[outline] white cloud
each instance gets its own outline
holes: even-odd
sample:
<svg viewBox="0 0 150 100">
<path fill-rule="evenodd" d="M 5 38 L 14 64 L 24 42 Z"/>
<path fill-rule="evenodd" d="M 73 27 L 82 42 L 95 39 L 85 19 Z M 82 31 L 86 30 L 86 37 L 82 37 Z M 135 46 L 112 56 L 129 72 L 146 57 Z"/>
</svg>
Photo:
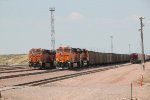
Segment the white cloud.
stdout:
<svg viewBox="0 0 150 100">
<path fill-rule="evenodd" d="M 68 17 L 68 19 L 73 20 L 81 20 L 85 17 L 84 16 L 77 12 L 72 12 Z"/>
</svg>

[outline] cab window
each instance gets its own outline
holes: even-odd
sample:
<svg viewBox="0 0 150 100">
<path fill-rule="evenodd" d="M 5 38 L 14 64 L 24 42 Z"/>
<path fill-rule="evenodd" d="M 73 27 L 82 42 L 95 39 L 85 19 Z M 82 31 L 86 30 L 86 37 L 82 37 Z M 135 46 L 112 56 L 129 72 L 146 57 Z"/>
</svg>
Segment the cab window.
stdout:
<svg viewBox="0 0 150 100">
<path fill-rule="evenodd" d="M 57 49 L 57 53 L 63 52 L 63 50 L 61 49 Z"/>
<path fill-rule="evenodd" d="M 31 53 L 29 54 L 35 54 L 35 51 L 33 50 L 29 52 Z"/>
<path fill-rule="evenodd" d="M 66 52 L 70 53 L 71 50 L 69 49 L 64 49 L 64 52 Z"/>
<path fill-rule="evenodd" d="M 36 51 L 36 54 L 41 54 L 43 52 L 40 51 Z"/>
</svg>

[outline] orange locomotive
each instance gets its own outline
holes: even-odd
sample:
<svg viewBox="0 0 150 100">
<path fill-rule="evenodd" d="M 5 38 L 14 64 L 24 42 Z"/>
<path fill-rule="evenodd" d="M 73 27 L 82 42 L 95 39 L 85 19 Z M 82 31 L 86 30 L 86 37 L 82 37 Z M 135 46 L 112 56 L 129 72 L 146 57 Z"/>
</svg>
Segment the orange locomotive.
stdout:
<svg viewBox="0 0 150 100">
<path fill-rule="evenodd" d="M 30 50 L 29 53 L 29 67 L 35 67 L 43 69 L 44 68 L 54 68 L 55 54 L 56 53 L 49 50 L 38 48 L 34 48 Z"/>
<path fill-rule="evenodd" d="M 74 63 L 75 64 L 79 67 L 83 66 L 85 63 L 88 63 L 88 56 L 87 52 L 88 54 L 87 50 L 83 49 L 85 50 L 82 50 L 78 48 L 64 47 L 58 47 L 60 48 L 56 49 L 56 68 L 65 68 L 69 69 L 67 68 L 72 69 L 74 67 Z"/>
</svg>

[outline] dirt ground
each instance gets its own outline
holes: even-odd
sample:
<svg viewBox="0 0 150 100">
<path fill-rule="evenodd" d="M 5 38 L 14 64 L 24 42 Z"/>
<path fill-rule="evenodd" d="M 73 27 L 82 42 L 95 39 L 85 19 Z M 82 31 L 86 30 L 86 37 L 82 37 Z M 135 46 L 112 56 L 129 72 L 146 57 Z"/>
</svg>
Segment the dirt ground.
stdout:
<svg viewBox="0 0 150 100">
<path fill-rule="evenodd" d="M 5 87 L 6 90 L 8 88 L 8 90 L 4 91 L 1 93 L 2 97 L 0 100 L 130 100 L 131 92 L 131 81 L 133 84 L 133 97 L 138 99 L 136 100 L 150 100 L 150 62 L 145 63 L 146 68 L 143 72 L 141 65 L 137 64 L 122 67 L 114 69 L 107 70 L 105 71 L 87 75 L 72 78 L 56 82 L 50 83 L 40 86 L 28 87 L 30 86 L 21 87 Z M 140 85 L 140 81 L 143 74 L 143 86 Z"/>
</svg>

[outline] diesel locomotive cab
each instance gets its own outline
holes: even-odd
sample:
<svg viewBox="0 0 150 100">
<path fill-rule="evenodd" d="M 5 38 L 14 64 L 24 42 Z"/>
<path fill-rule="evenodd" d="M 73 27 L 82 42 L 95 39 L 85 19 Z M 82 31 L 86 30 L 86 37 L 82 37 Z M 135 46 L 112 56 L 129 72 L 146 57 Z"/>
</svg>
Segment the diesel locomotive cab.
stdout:
<svg viewBox="0 0 150 100">
<path fill-rule="evenodd" d="M 34 48 L 30 50 L 29 53 L 29 67 L 40 68 L 40 69 L 51 68 L 55 68 L 54 64 L 55 56 L 55 51 L 48 50 L 39 48 Z"/>
<path fill-rule="evenodd" d="M 59 47 L 56 51 L 56 68 L 60 69 L 61 68 L 67 68 L 71 67 L 71 62 L 72 64 L 71 59 L 72 61 L 71 57 L 72 49 L 69 47 Z"/>
<path fill-rule="evenodd" d="M 34 48 L 30 50 L 29 53 L 29 66 L 32 67 L 39 67 L 41 63 L 42 49 L 41 48 L 35 49 Z"/>
</svg>

